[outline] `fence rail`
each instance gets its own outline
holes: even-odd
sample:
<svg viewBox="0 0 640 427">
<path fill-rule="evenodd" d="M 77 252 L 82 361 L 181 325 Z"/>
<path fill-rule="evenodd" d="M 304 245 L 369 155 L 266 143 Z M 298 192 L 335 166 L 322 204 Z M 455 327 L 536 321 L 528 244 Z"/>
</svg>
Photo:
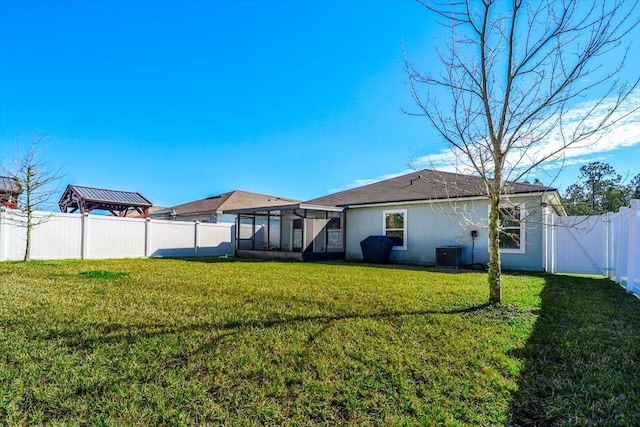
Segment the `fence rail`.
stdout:
<svg viewBox="0 0 640 427">
<path fill-rule="evenodd" d="M 234 255 L 235 224 L 216 224 L 104 216 L 41 212 L 36 212 L 35 217 L 38 224 L 32 228 L 31 251 L 31 259 L 95 259 L 118 258 L 207 256 Z M 26 240 L 25 216 L 19 211 L 3 208 L 0 211 L 0 260 L 21 260 L 24 255 Z"/>
</svg>

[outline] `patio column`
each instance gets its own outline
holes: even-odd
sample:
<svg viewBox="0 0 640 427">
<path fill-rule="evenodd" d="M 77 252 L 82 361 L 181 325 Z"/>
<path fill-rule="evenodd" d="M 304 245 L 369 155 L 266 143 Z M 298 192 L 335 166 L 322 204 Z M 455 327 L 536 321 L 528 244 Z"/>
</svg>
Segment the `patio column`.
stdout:
<svg viewBox="0 0 640 427">
<path fill-rule="evenodd" d="M 240 230 L 241 219 L 241 215 L 237 214 L 236 218 L 236 222 L 235 239 L 234 245 L 236 253 L 235 256 L 237 256 L 237 252 L 239 248 Z"/>
<path fill-rule="evenodd" d="M 303 209 L 302 230 L 302 237 L 301 254 L 303 261 L 304 259 L 304 253 L 306 252 L 307 246 L 306 237 L 307 219 L 307 209 Z"/>
<path fill-rule="evenodd" d="M 329 221 L 328 220 L 329 216 L 328 211 L 325 210 L 324 214 L 325 218 L 324 232 L 325 236 L 324 239 L 325 243 L 324 245 L 325 253 L 329 252 L 328 251 L 328 241 L 329 243 L 328 236 L 328 225 Z"/>
<path fill-rule="evenodd" d="M 255 250 L 256 248 L 255 242 L 256 226 L 256 216 L 257 215 L 253 214 L 252 219 L 252 250 Z"/>
<path fill-rule="evenodd" d="M 267 211 L 267 251 L 270 251 L 270 211 Z"/>
<path fill-rule="evenodd" d="M 340 214 L 341 221 L 342 243 L 342 249 L 346 258 L 346 251 L 347 245 L 346 238 L 347 232 L 346 234 L 347 226 L 347 215 L 346 213 L 348 208 L 343 210 Z"/>
</svg>

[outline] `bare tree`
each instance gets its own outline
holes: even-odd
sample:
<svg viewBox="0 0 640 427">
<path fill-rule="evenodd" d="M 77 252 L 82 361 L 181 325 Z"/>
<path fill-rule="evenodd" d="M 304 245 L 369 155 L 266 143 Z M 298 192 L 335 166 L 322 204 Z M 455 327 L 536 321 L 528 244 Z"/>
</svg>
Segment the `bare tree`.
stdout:
<svg viewBox="0 0 640 427">
<path fill-rule="evenodd" d="M 32 233 L 33 228 L 49 219 L 51 215 L 35 215 L 35 212 L 46 207 L 49 200 L 58 190 L 56 184 L 62 176 L 60 169 L 51 169 L 42 159 L 42 145 L 47 135 L 36 134 L 25 151 L 18 150 L 14 162 L 14 169 L 6 171 L 8 175 L 16 181 L 23 190 L 23 194 L 18 199 L 18 212 L 16 223 L 21 226 L 26 228 L 26 242 L 23 261 L 30 261 Z"/>
<path fill-rule="evenodd" d="M 539 0 L 528 2 L 521 0 L 471 0 L 442 3 L 417 0 L 452 31 L 444 49 L 439 51 L 440 73 L 423 73 L 404 55 L 410 93 L 420 110 L 408 113 L 426 117 L 452 149 L 461 172 L 477 174 L 482 178 L 490 203 L 488 227 L 489 245 L 489 300 L 493 303 L 501 302 L 501 272 L 499 242 L 501 231 L 500 204 L 508 199 L 508 182 L 522 180 L 545 162 L 562 160 L 568 149 L 589 146 L 621 120 L 638 110 L 639 106 L 628 101 L 639 86 L 640 79 L 626 83 L 619 78 L 630 46 L 622 44 L 631 31 L 638 26 L 637 1 L 610 0 L 577 1 Z M 586 107 L 579 103 L 596 96 Z M 615 65 L 608 67 L 613 57 Z"/>
</svg>

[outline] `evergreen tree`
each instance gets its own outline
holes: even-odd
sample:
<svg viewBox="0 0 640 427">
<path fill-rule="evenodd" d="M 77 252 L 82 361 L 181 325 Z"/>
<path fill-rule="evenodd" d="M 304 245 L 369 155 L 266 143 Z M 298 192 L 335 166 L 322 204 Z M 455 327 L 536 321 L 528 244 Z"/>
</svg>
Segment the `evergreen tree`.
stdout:
<svg viewBox="0 0 640 427">
<path fill-rule="evenodd" d="M 621 207 L 628 205 L 632 197 L 640 196 L 640 174 L 635 177 L 629 185 L 625 186 L 621 175 L 617 174 L 614 168 L 610 164 L 599 162 L 593 162 L 580 167 L 580 174 L 577 182 L 568 187 L 563 198 L 563 204 L 568 215 L 597 215 L 609 212 L 615 212 Z"/>
</svg>

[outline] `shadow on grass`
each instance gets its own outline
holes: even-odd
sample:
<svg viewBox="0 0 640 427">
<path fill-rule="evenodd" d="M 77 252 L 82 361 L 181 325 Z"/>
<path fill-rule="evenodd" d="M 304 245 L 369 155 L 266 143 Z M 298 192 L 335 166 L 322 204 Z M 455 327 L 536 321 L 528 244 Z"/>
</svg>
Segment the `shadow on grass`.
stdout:
<svg viewBox="0 0 640 427">
<path fill-rule="evenodd" d="M 220 332 L 220 336 L 227 336 L 244 330 L 257 329 L 266 329 L 306 322 L 318 323 L 328 325 L 336 321 L 358 319 L 381 319 L 420 315 L 443 315 L 470 314 L 492 309 L 489 303 L 456 309 L 439 311 L 431 310 L 403 311 L 386 311 L 371 313 L 348 313 L 332 315 L 319 315 L 309 316 L 303 315 L 291 316 L 269 319 L 243 320 L 214 323 L 199 323 L 180 326 L 172 326 L 160 324 L 131 325 L 111 324 L 101 326 L 97 325 L 92 332 L 98 335 L 86 336 L 82 330 L 51 331 L 47 334 L 38 338 L 46 340 L 64 340 L 67 346 L 81 348 L 92 348 L 99 345 L 123 342 L 130 343 L 143 339 L 170 334 L 179 334 L 185 332 L 203 331 L 208 332 Z M 309 341 L 313 341 L 316 337 L 311 337 Z M 219 341 L 217 336 L 214 341 Z"/>
<path fill-rule="evenodd" d="M 524 348 L 513 355 L 525 362 L 518 383 L 518 390 L 514 395 L 510 406 L 511 426 L 592 425 L 640 425 L 640 302 L 610 280 L 548 275 L 541 296 L 541 309 L 533 331 Z"/>
<path fill-rule="evenodd" d="M 210 264 L 229 262 L 252 263 L 266 263 L 297 264 L 301 263 L 310 264 L 318 264 L 342 267 L 365 267 L 381 269 L 417 271 L 454 274 L 473 273 L 482 273 L 482 270 L 474 269 L 460 269 L 441 267 L 436 267 L 432 265 L 401 263 L 385 263 L 381 264 L 342 260 L 304 262 L 291 260 L 281 260 L 277 259 L 271 260 L 267 260 L 246 258 L 194 257 L 184 257 L 168 258 L 160 258 L 162 259 L 171 259 L 180 261 Z"/>
<path fill-rule="evenodd" d="M 310 323 L 317 327 L 311 328 L 303 344 L 304 352 L 309 353 L 317 341 L 338 322 L 346 320 L 363 319 L 388 319 L 409 316 L 445 315 L 482 316 L 493 317 L 510 315 L 487 304 L 482 304 L 449 310 L 387 311 L 368 313 L 350 313 L 307 316 L 303 315 L 285 316 L 278 318 L 202 323 L 175 326 L 160 324 L 134 325 L 118 324 L 96 325 L 88 330 L 86 328 L 52 331 L 34 338 L 47 341 L 58 341 L 73 351 L 90 352 L 104 346 L 124 344 L 133 345 L 148 339 L 163 338 L 172 335 L 177 337 L 190 332 L 205 333 L 206 337 L 194 346 L 185 346 L 165 357 L 163 365 L 172 369 L 185 367 L 193 361 L 201 360 L 203 355 L 210 354 L 225 342 L 245 331 L 262 330 L 296 325 L 302 323 Z M 302 381 L 292 382 L 288 385 L 288 392 L 292 401 L 303 385 Z M 306 357 L 300 357 L 292 368 L 297 372 L 304 372 L 310 359 Z M 83 394 L 89 394 L 108 387 L 108 385 L 98 384 L 84 389 Z"/>
<path fill-rule="evenodd" d="M 217 263 L 240 262 L 249 262 L 254 260 L 234 258 L 236 257 L 220 256 L 209 256 L 187 257 L 176 257 L 165 256 L 161 257 L 151 257 L 147 259 L 160 261 L 164 260 L 181 261 L 187 262 L 208 264 Z"/>
<path fill-rule="evenodd" d="M 458 274 L 474 272 L 478 272 L 478 270 L 449 268 L 445 267 L 437 267 L 433 265 L 420 264 L 400 263 L 371 263 L 352 261 L 340 260 L 338 261 L 321 261 L 316 263 L 335 266 L 352 267 L 365 267 L 381 269 L 417 271 L 422 271 L 432 273 L 441 273 Z"/>
</svg>

